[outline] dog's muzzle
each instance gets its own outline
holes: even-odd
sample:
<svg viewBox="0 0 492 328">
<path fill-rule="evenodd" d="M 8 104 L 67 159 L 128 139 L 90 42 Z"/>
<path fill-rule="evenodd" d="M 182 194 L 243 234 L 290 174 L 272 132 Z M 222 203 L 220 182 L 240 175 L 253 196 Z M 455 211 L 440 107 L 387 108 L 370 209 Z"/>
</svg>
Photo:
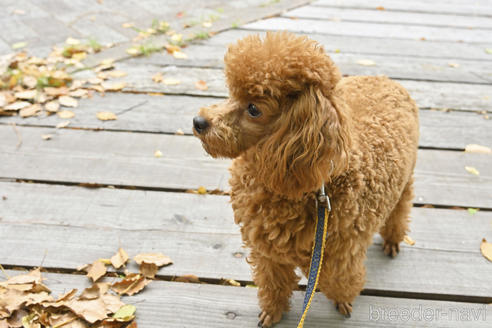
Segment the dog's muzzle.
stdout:
<svg viewBox="0 0 492 328">
<path fill-rule="evenodd" d="M 206 130 L 209 125 L 208 121 L 204 118 L 201 116 L 195 116 L 193 119 L 193 124 L 195 131 L 199 134 L 200 134 Z"/>
</svg>

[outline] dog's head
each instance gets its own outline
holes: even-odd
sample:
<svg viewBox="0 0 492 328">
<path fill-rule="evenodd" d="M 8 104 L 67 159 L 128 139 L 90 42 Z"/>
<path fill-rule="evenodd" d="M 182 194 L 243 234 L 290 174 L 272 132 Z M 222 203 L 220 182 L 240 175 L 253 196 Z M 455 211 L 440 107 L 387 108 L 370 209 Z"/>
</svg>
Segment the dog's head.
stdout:
<svg viewBox="0 0 492 328">
<path fill-rule="evenodd" d="M 263 39 L 256 35 L 250 35 L 230 46 L 225 56 L 225 73 L 230 94 L 230 98 L 219 104 L 200 109 L 199 116 L 194 118 L 194 132 L 201 140 L 205 149 L 211 156 L 235 158 L 250 149 L 254 154 L 258 178 L 270 189 L 285 195 L 296 197 L 319 188 L 323 179 L 329 178 L 330 171 L 335 175 L 340 173 L 346 165 L 346 149 L 348 141 L 348 132 L 344 125 L 346 120 L 343 111 L 339 110 L 332 99 L 332 93 L 335 86 L 340 79 L 340 73 L 321 46 L 308 38 L 284 32 L 267 34 Z"/>
</svg>

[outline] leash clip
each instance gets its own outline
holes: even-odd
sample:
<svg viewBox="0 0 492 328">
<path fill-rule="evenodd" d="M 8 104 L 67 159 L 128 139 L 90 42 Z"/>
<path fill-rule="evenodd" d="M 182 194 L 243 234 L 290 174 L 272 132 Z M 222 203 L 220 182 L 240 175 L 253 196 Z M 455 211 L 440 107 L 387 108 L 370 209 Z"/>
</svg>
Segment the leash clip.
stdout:
<svg viewBox="0 0 492 328">
<path fill-rule="evenodd" d="M 329 209 L 327 210 L 330 211 L 331 211 L 331 205 L 329 197 L 326 195 L 325 190 L 324 181 L 319 191 L 317 201 L 321 207 Z"/>
</svg>

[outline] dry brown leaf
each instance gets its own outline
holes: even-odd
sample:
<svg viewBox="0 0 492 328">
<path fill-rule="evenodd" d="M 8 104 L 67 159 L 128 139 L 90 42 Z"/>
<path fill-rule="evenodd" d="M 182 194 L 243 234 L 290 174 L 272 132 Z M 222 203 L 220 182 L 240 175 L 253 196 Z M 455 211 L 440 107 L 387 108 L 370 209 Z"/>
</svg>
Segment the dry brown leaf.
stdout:
<svg viewBox="0 0 492 328">
<path fill-rule="evenodd" d="M 407 244 L 411 246 L 412 246 L 416 243 L 415 242 L 410 236 L 406 235 L 405 236 L 403 241 Z"/>
<path fill-rule="evenodd" d="M 125 305 L 120 299 L 120 297 L 112 294 L 106 293 L 102 295 L 101 296 L 101 297 L 105 305 L 106 311 L 108 313 L 113 313 L 117 311 L 123 306 Z"/>
<path fill-rule="evenodd" d="M 114 256 L 111 257 L 110 261 L 114 268 L 118 269 L 124 265 L 128 261 L 129 257 L 127 253 L 124 249 L 120 248 L 119 248 L 117 252 Z"/>
<path fill-rule="evenodd" d="M 162 73 L 158 72 L 160 73 L 157 73 L 152 76 L 152 80 L 157 83 L 161 83 L 162 82 L 164 78 Z"/>
<path fill-rule="evenodd" d="M 109 283 L 105 283 L 104 282 L 100 283 L 96 283 L 94 284 L 90 287 L 85 289 L 79 297 L 78 299 L 81 300 L 90 300 L 98 298 L 105 294 L 109 289 Z"/>
<path fill-rule="evenodd" d="M 490 261 L 492 261 L 492 243 L 487 242 L 485 238 L 483 238 L 481 244 L 480 249 L 483 256 Z"/>
<path fill-rule="evenodd" d="M 177 85 L 181 83 L 181 81 L 177 79 L 173 78 L 164 78 L 162 82 L 163 84 L 168 85 Z"/>
<path fill-rule="evenodd" d="M 96 115 L 97 118 L 102 121 L 115 120 L 117 119 L 117 115 L 111 112 L 98 112 Z"/>
<path fill-rule="evenodd" d="M 125 294 L 130 296 L 142 290 L 150 281 L 140 274 L 131 273 L 126 277 L 120 281 L 115 283 L 111 287 L 111 289 L 121 295 Z"/>
<path fill-rule="evenodd" d="M 47 112 L 54 113 L 58 111 L 60 107 L 60 103 L 59 105 L 58 101 L 54 100 L 55 101 L 51 101 L 45 104 L 44 107 Z"/>
<path fill-rule="evenodd" d="M 225 279 L 225 282 L 229 285 L 239 287 L 241 286 L 241 284 L 235 280 L 231 279 Z"/>
<path fill-rule="evenodd" d="M 460 65 L 457 63 L 453 62 L 449 62 L 448 65 L 449 66 L 453 68 L 458 68 Z"/>
<path fill-rule="evenodd" d="M 9 111 L 16 111 L 27 107 L 31 105 L 31 103 L 30 102 L 22 101 L 18 101 L 13 103 L 12 103 L 4 107 L 4 110 Z"/>
<path fill-rule="evenodd" d="M 23 274 L 12 277 L 6 281 L 2 282 L 0 282 L 0 286 L 4 286 L 5 287 L 8 285 L 20 284 L 33 283 L 40 283 L 42 282 L 42 278 L 40 268 L 36 268 L 25 274 Z"/>
<path fill-rule="evenodd" d="M 68 96 L 60 96 L 58 99 L 60 105 L 67 107 L 76 107 L 78 106 L 78 102 L 75 98 Z"/>
<path fill-rule="evenodd" d="M 186 275 L 180 276 L 175 278 L 174 281 L 178 282 L 191 283 L 200 283 L 200 282 L 199 278 L 195 275 L 191 274 Z"/>
<path fill-rule="evenodd" d="M 88 95 L 88 90 L 86 89 L 77 89 L 69 92 L 69 96 L 77 98 L 87 97 Z"/>
<path fill-rule="evenodd" d="M 107 316 L 105 304 L 101 298 L 99 298 L 92 300 L 71 300 L 66 306 L 72 310 L 76 314 L 80 317 L 87 321 L 91 323 L 95 323 L 96 321 L 105 319 Z"/>
<path fill-rule="evenodd" d="M 24 91 L 16 92 L 14 95 L 16 98 L 26 100 L 31 100 L 35 98 L 37 94 L 37 90 L 26 90 L 28 91 Z"/>
<path fill-rule="evenodd" d="M 67 127 L 71 122 L 72 121 L 65 121 L 58 123 L 56 126 L 57 129 L 59 129 Z"/>
<path fill-rule="evenodd" d="M 28 312 L 22 309 L 18 310 L 17 310 L 5 321 L 8 322 L 8 327 L 12 327 L 10 328 L 17 327 L 23 327 L 22 319 L 29 314 Z M 1 327 L 2 327 L 1 323 L 0 326 Z"/>
<path fill-rule="evenodd" d="M 143 254 L 139 254 L 134 257 L 135 262 L 140 265 L 142 262 L 149 263 L 153 263 L 159 267 L 166 265 L 172 264 L 172 260 L 167 256 L 161 253 L 141 253 Z"/>
<path fill-rule="evenodd" d="M 95 282 L 99 279 L 106 274 L 107 270 L 105 265 L 99 260 L 97 260 L 87 268 L 87 276 L 93 280 Z"/>
<path fill-rule="evenodd" d="M 127 76 L 127 73 L 123 71 L 117 70 L 112 71 L 108 72 L 108 75 L 113 78 L 118 78 L 122 77 Z"/>
<path fill-rule="evenodd" d="M 24 76 L 22 80 L 23 85 L 30 89 L 32 89 L 36 87 L 37 85 L 37 80 L 35 77 L 31 76 Z"/>
<path fill-rule="evenodd" d="M 89 83 L 94 84 L 100 84 L 104 81 L 102 79 L 98 78 L 92 78 L 88 80 Z"/>
<path fill-rule="evenodd" d="M 57 114 L 60 118 L 65 119 L 69 119 L 75 117 L 75 113 L 71 111 L 67 110 L 64 110 L 57 112 Z"/>
<path fill-rule="evenodd" d="M 126 82 L 102 82 L 101 85 L 105 91 L 117 91 L 121 90 L 127 86 Z"/>
<path fill-rule="evenodd" d="M 199 188 L 198 186 L 197 192 L 198 194 L 202 194 L 202 195 L 207 193 L 207 191 L 205 187 L 204 186 L 200 186 Z"/>
<path fill-rule="evenodd" d="M 208 90 L 208 86 L 206 82 L 202 80 L 198 80 L 200 81 L 195 82 L 195 86 L 198 90 L 202 90 L 203 91 Z"/>
<path fill-rule="evenodd" d="M 30 106 L 24 108 L 19 111 L 19 115 L 24 118 L 27 117 L 33 116 L 40 112 L 42 109 L 41 105 L 37 104 L 34 104 Z"/>
<path fill-rule="evenodd" d="M 488 147 L 476 144 L 467 144 L 465 148 L 465 152 L 476 153 L 492 153 L 492 149 Z"/>
<path fill-rule="evenodd" d="M 147 278 L 154 278 L 158 270 L 157 264 L 151 263 L 142 262 L 140 265 L 139 270 L 142 275 Z"/>
<path fill-rule="evenodd" d="M 56 97 L 66 95 L 68 94 L 69 90 L 67 87 L 53 88 L 55 87 L 46 87 L 45 86 L 44 91 L 47 95 Z"/>
</svg>

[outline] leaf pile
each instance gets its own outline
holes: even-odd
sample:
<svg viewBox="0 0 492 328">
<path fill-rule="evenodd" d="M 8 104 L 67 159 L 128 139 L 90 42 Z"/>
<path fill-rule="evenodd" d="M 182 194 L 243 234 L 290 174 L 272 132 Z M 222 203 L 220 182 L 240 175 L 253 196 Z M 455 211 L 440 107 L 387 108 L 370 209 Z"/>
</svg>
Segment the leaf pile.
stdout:
<svg viewBox="0 0 492 328">
<path fill-rule="evenodd" d="M 57 298 L 53 297 L 49 288 L 43 282 L 40 267 L 27 273 L 12 277 L 5 281 L 0 283 L 0 328 L 15 327 L 37 328 L 46 327 L 59 328 L 63 327 L 82 328 L 104 328 L 137 327 L 135 320 L 136 307 L 125 303 L 120 300 L 121 295 L 133 295 L 141 291 L 155 277 L 158 267 L 172 263 L 168 257 L 160 253 L 139 254 L 134 259 L 140 266 L 140 273 L 130 273 L 125 270 L 124 278 L 112 283 L 97 281 L 106 274 L 106 265 L 111 265 L 117 269 L 123 267 L 129 260 L 128 254 L 121 247 L 111 259 L 100 259 L 91 264 L 78 268 L 86 271 L 88 276 L 93 282 L 92 286 L 87 288 L 77 295 L 77 289 L 73 289 Z"/>
</svg>

